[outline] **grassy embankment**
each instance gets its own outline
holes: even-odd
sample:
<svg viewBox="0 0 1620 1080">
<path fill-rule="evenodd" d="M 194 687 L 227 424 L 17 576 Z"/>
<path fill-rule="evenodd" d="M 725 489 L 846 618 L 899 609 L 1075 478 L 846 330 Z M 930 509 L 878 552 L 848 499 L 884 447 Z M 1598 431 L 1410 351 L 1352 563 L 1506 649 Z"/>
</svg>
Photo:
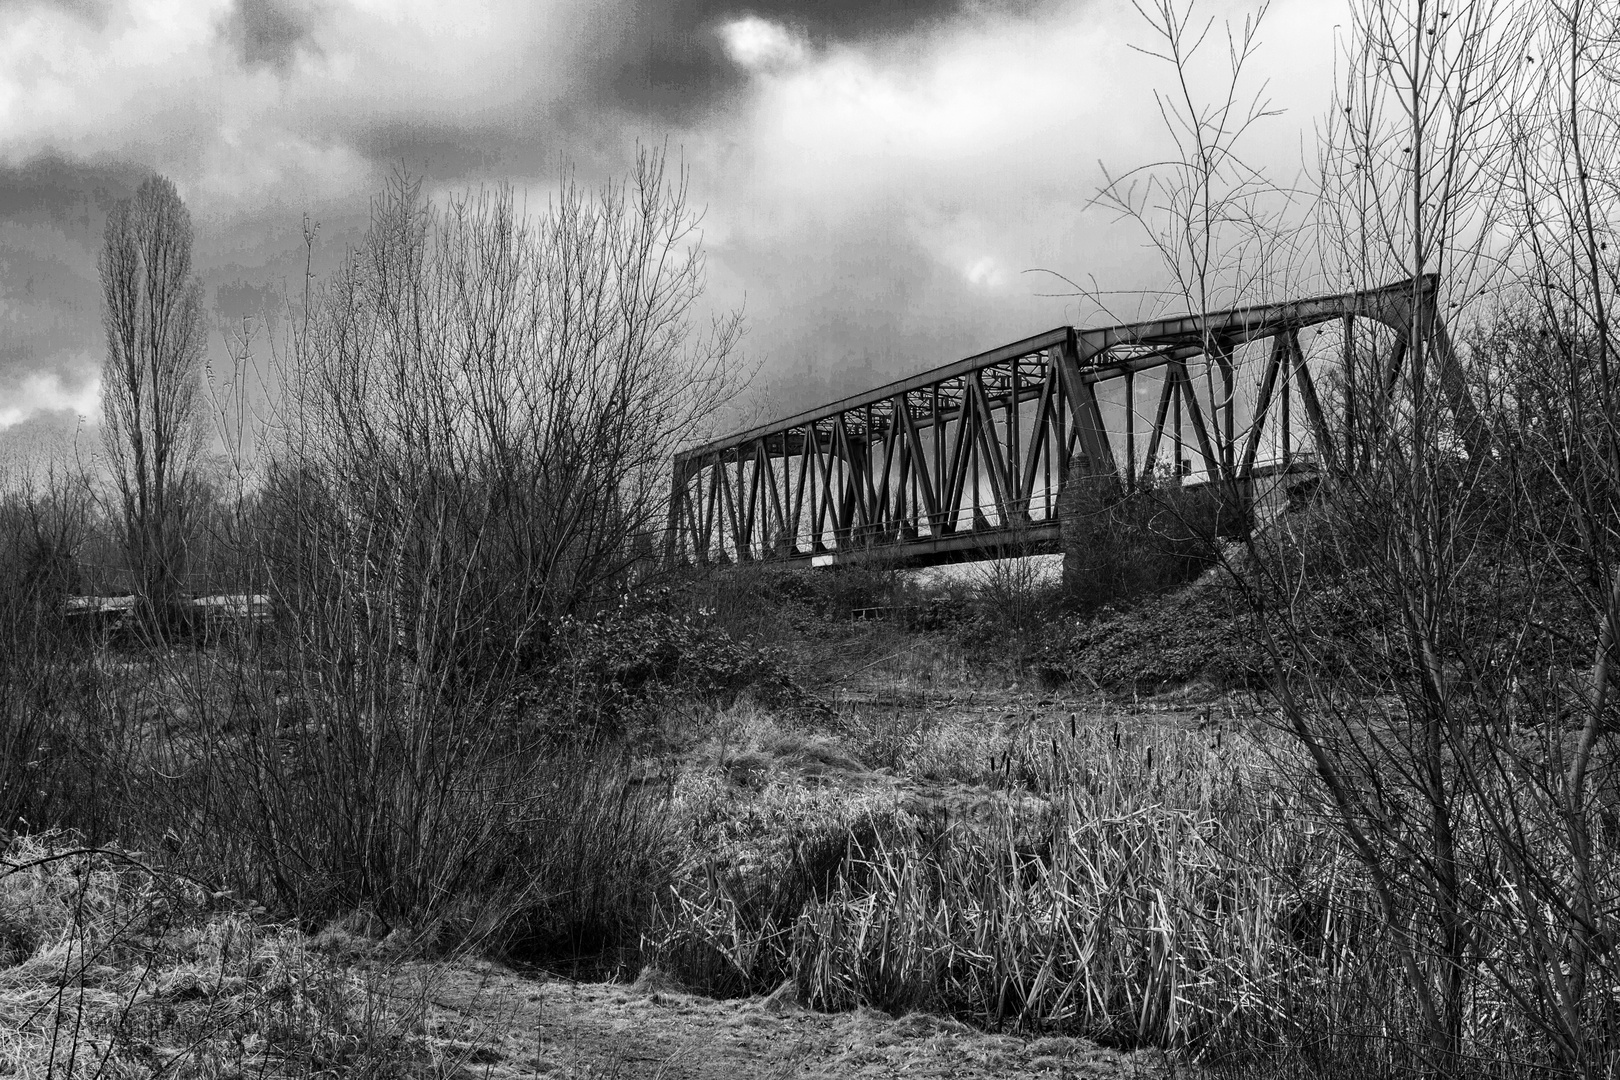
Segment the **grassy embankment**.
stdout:
<svg viewBox="0 0 1620 1080">
<path fill-rule="evenodd" d="M 436 1068 L 472 1051 L 454 1040 L 435 1042 L 412 1015 L 300 936 L 336 926 L 375 937 L 394 955 L 446 955 L 469 949 L 555 969 L 629 979 L 648 964 L 708 994 L 790 992 L 808 1006 L 937 1010 L 992 1029 L 1083 1035 L 1111 1045 L 1164 1047 L 1250 1069 L 1309 1059 L 1352 1071 L 1402 1066 L 1412 1007 L 1361 872 L 1322 820 L 1298 754 L 1251 691 L 1253 645 L 1232 597 L 1210 580 L 1121 612 L 1061 622 L 1038 595 L 1010 606 L 995 572 L 927 593 L 886 573 L 725 575 L 559 632 L 549 659 L 496 702 L 473 697 L 440 727 L 378 729 L 367 713 L 276 651 L 273 630 L 186 647 L 81 642 L 44 655 L 8 706 L 33 724 L 32 757 L 7 757 L 7 792 L 29 785 L 18 824 L 59 823 L 89 842 L 142 852 L 149 869 L 117 871 L 119 856 L 70 856 L 40 864 L 42 840 L 18 836 L 6 856 L 7 978 L 33 1005 L 13 1019 L 12 1068 L 26 1074 L 68 1052 L 78 1076 L 156 1053 L 192 1062 L 313 1072 L 346 1055 Z M 852 623 L 848 613 L 887 597 L 891 617 Z"/>
</svg>

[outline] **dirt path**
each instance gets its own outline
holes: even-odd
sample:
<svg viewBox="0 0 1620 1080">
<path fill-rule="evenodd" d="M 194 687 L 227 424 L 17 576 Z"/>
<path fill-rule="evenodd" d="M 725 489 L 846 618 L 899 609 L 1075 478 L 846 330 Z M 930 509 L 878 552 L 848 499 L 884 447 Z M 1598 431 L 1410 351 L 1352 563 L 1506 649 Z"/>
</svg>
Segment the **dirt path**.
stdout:
<svg viewBox="0 0 1620 1080">
<path fill-rule="evenodd" d="M 990 1035 L 949 1019 L 917 1013 L 897 1018 L 870 1009 L 831 1015 L 806 1011 L 790 1001 L 773 998 L 717 1001 L 672 990 L 645 979 L 632 986 L 531 979 L 490 963 L 419 971 L 430 991 L 428 1013 L 429 1031 L 454 1054 L 459 1046 L 468 1074 L 493 1080 L 524 1077 L 707 1080 L 873 1077 L 942 1078 L 1146 1078 L 1170 1075 L 1159 1054 L 1107 1051 L 1083 1039 Z"/>
</svg>

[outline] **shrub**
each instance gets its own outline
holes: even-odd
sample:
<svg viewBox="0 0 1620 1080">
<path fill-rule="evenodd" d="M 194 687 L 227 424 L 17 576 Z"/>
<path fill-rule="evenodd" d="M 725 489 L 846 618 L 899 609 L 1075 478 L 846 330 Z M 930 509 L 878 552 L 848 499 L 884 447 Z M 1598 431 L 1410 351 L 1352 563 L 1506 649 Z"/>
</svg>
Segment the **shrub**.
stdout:
<svg viewBox="0 0 1620 1080">
<path fill-rule="evenodd" d="M 52 721 L 59 701 L 71 692 L 71 684 L 64 684 L 58 665 L 81 648 L 69 632 L 68 599 L 80 586 L 77 558 L 91 531 L 91 506 L 85 477 L 54 464 L 40 471 L 11 474 L 0 468 L 0 831 L 48 824 L 67 792 L 66 757 Z"/>
<path fill-rule="evenodd" d="M 787 674 L 779 649 L 735 640 L 723 627 L 699 614 L 675 612 L 667 591 L 627 596 L 617 607 L 590 618 L 563 618 L 552 623 L 542 659 L 516 692 L 513 703 L 528 724 L 554 738 L 615 738 L 644 733 L 648 723 L 677 695 L 695 697 L 723 707 L 746 687 L 764 702 L 786 708 L 817 708 L 817 703 Z"/>
</svg>

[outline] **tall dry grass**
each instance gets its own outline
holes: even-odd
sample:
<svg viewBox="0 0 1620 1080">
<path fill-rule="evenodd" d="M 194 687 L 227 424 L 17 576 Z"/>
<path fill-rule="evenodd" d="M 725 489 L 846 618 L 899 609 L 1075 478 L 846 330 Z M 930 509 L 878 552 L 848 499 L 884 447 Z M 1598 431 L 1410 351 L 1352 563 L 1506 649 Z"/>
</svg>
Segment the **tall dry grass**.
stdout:
<svg viewBox="0 0 1620 1080">
<path fill-rule="evenodd" d="M 0 1073 L 24 1080 L 166 1075 L 179 1078 L 458 1075 L 468 1059 L 465 1046 L 431 1037 L 423 1023 L 428 1000 L 391 980 L 386 964 L 361 972 L 317 949 L 296 927 L 222 909 L 219 898 L 195 882 L 157 869 L 137 853 L 85 847 L 71 834 L 48 833 L 10 840 L 0 852 Z"/>
<path fill-rule="evenodd" d="M 970 816 L 869 806 L 865 817 L 803 844 L 775 890 L 711 866 L 681 887 L 652 952 L 671 967 L 742 990 L 765 991 L 791 978 L 804 1002 L 823 1008 L 933 1009 L 994 1028 L 1079 1034 L 1112 1044 L 1173 1047 L 1210 1060 L 1337 1040 L 1338 1053 L 1359 1049 L 1354 1035 L 1397 1024 L 1400 998 L 1392 967 L 1368 929 L 1363 885 L 1330 832 L 1312 827 L 1308 807 L 1279 780 L 1276 757 L 1241 730 L 1116 719 L 1097 711 L 1047 725 L 1028 725 L 987 769 L 1008 796 L 987 802 Z"/>
</svg>

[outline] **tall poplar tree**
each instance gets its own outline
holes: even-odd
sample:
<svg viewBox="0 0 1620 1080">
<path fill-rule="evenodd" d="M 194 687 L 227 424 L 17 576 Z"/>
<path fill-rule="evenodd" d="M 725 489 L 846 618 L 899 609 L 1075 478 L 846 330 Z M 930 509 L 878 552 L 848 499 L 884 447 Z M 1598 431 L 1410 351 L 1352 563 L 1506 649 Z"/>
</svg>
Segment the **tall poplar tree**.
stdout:
<svg viewBox="0 0 1620 1080">
<path fill-rule="evenodd" d="M 104 441 L 121 502 L 126 558 L 147 611 L 165 620 L 175 614 L 186 560 L 187 535 L 200 441 L 198 421 L 200 370 L 205 341 L 201 286 L 191 270 L 193 231 L 190 216 L 170 179 L 155 175 L 144 182 L 132 198 L 120 201 L 109 215 L 99 264 L 107 345 L 102 382 Z"/>
</svg>

